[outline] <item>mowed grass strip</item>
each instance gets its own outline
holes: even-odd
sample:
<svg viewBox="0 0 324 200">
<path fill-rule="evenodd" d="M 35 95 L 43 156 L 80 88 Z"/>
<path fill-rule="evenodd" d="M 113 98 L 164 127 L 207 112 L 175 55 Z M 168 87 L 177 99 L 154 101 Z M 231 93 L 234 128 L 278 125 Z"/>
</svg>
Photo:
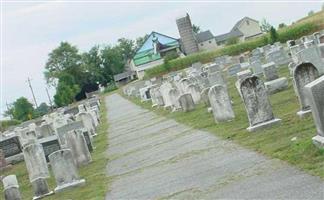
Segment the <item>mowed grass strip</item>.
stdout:
<svg viewBox="0 0 324 200">
<path fill-rule="evenodd" d="M 98 134 L 94 139 L 95 150 L 91 153 L 92 157 L 92 161 L 89 165 L 79 168 L 79 173 L 80 177 L 86 180 L 85 186 L 69 189 L 61 193 L 57 193 L 51 196 L 44 198 L 50 200 L 65 200 L 69 199 L 76 200 L 101 200 L 105 198 L 106 191 L 108 190 L 108 186 L 109 180 L 106 174 L 106 165 L 108 160 L 106 154 L 106 150 L 108 145 L 107 134 L 108 126 L 106 105 L 105 107 L 104 99 L 105 95 L 101 97 L 100 116 L 101 122 L 97 129 Z M 11 169 L 4 172 L 4 175 L 15 174 L 18 180 L 21 194 L 23 199 L 32 199 L 33 195 L 32 185 L 30 184 L 26 167 L 24 162 L 20 162 L 12 167 Z M 55 180 L 53 174 L 51 174 L 51 177 L 47 180 L 50 188 L 52 191 L 56 186 Z M 3 189 L 2 183 L 0 185 L 1 197 L 0 199 L 4 198 Z M 49 168 L 50 172 L 52 170 Z"/>
<path fill-rule="evenodd" d="M 246 111 L 237 90 L 234 85 L 236 78 L 227 78 L 227 84 L 229 89 L 229 93 L 234 103 L 233 107 L 235 114 L 235 119 L 230 122 L 216 124 L 211 113 L 207 113 L 207 108 L 202 104 L 197 105 L 196 110 L 188 113 L 176 112 L 172 113 L 162 108 L 151 108 L 151 102 L 142 102 L 137 98 L 132 97 L 128 98 L 135 103 L 145 108 L 152 110 L 161 115 L 172 118 L 179 122 L 190 126 L 194 128 L 206 130 L 222 138 L 233 141 L 243 146 L 270 157 L 279 159 L 287 162 L 305 171 L 310 174 L 318 176 L 324 179 L 324 150 L 317 149 L 312 143 L 311 138 L 316 135 L 315 125 L 311 115 L 301 119 L 295 113 L 300 110 L 300 106 L 292 85 L 292 79 L 290 78 L 289 71 L 287 66 L 280 66 L 279 71 L 280 77 L 287 77 L 289 81 L 289 89 L 270 96 L 270 99 L 275 117 L 282 119 L 281 125 L 276 125 L 270 128 L 250 133 L 246 129 L 249 125 Z M 290 140 L 295 137 L 298 138 L 294 141 Z"/>
</svg>

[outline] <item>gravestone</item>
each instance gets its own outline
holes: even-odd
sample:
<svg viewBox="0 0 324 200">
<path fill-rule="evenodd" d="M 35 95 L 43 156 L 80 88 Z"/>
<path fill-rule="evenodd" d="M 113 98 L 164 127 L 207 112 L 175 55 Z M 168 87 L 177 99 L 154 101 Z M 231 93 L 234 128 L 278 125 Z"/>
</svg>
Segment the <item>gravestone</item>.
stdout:
<svg viewBox="0 0 324 200">
<path fill-rule="evenodd" d="M 179 103 L 178 99 L 180 95 L 180 93 L 177 89 L 173 88 L 170 91 L 169 89 L 169 94 L 172 105 L 172 111 L 175 111 L 181 108 Z"/>
<path fill-rule="evenodd" d="M 290 59 L 287 54 L 284 50 L 283 48 L 275 48 L 271 50 L 266 54 L 266 60 L 269 62 L 273 62 L 277 65 L 281 65 L 288 64 L 290 61 Z"/>
<path fill-rule="evenodd" d="M 41 177 L 44 178 L 49 178 L 50 176 L 46 161 L 44 152 L 42 146 L 38 143 L 33 143 L 35 144 L 30 144 L 24 147 L 23 150 L 25 161 L 26 166 L 28 173 L 30 182 L 34 181 L 36 179 Z"/>
<path fill-rule="evenodd" d="M 249 70 L 245 70 L 243 71 L 242 71 L 238 73 L 237 74 L 237 81 L 235 82 L 235 86 L 240 96 L 241 96 L 240 86 L 242 81 L 246 78 L 252 75 L 252 72 Z"/>
<path fill-rule="evenodd" d="M 298 52 L 297 55 L 299 61 L 302 62 L 309 62 L 313 64 L 317 69 L 319 73 L 320 74 L 324 74 L 324 63 L 321 57 L 321 53 L 318 47 L 317 46 L 313 46 Z"/>
<path fill-rule="evenodd" d="M 184 78 L 180 80 L 179 83 L 179 89 L 181 94 L 186 93 L 187 93 L 186 89 L 188 85 L 190 85 L 191 84 L 189 80 L 186 78 Z"/>
<path fill-rule="evenodd" d="M 88 131 L 84 126 L 82 121 L 76 121 L 68 124 L 57 129 L 57 131 L 59 138 L 60 146 L 62 146 L 66 145 L 66 141 L 65 137 L 66 133 L 72 130 L 80 129 L 82 130 L 88 146 L 88 148 L 91 152 L 93 148 L 92 137 L 91 133 L 89 133 L 89 129 Z"/>
<path fill-rule="evenodd" d="M 171 107 L 172 105 L 169 94 L 169 92 L 172 88 L 172 87 L 171 83 L 167 82 L 164 82 L 160 87 L 160 91 L 163 99 L 164 107 Z"/>
<path fill-rule="evenodd" d="M 57 135 L 53 135 L 51 136 L 39 139 L 38 142 L 42 145 L 45 156 L 47 162 L 49 162 L 48 156 L 52 153 L 56 151 L 61 149 L 59 141 Z"/>
<path fill-rule="evenodd" d="M 17 180 L 16 175 L 9 175 L 5 177 L 2 180 L 4 192 L 4 199 L 7 200 L 22 200 L 22 198 L 19 189 L 19 185 Z"/>
<path fill-rule="evenodd" d="M 293 75 L 294 79 L 294 85 L 296 94 L 298 98 L 300 104 L 301 110 L 297 112 L 297 116 L 303 117 L 311 112 L 310 107 L 310 103 L 306 93 L 305 92 L 304 86 L 313 81 L 319 77 L 319 73 L 315 66 L 311 63 L 307 62 L 308 63 L 301 63 L 299 64 L 295 67 Z"/>
<path fill-rule="evenodd" d="M 195 109 L 195 105 L 192 97 L 191 94 L 187 93 L 185 94 L 183 94 L 179 96 L 178 100 L 181 108 L 183 112 L 187 112 L 191 111 Z"/>
<path fill-rule="evenodd" d="M 312 82 L 311 82 L 305 86 L 305 92 L 307 95 L 312 112 L 313 118 L 316 126 L 317 134 L 316 136 L 312 138 L 314 144 L 320 148 L 324 149 L 324 106 L 323 102 L 324 96 L 324 76 L 322 76 Z"/>
<path fill-rule="evenodd" d="M 15 163 L 23 160 L 24 158 L 22 152 L 22 147 L 19 140 L 18 136 L 12 136 L 6 138 L 0 137 L 0 149 L 2 149 L 5 157 L 8 163 Z"/>
<path fill-rule="evenodd" d="M 3 171 L 4 170 L 9 166 L 6 161 L 4 153 L 2 149 L 0 149 L 0 171 Z"/>
<path fill-rule="evenodd" d="M 215 85 L 210 88 L 208 95 L 209 99 L 213 112 L 214 119 L 216 123 L 229 121 L 233 119 L 234 119 L 235 115 L 233 110 L 232 107 L 230 98 L 228 94 L 227 87 L 220 85 Z"/>
<path fill-rule="evenodd" d="M 269 95 L 274 94 L 281 91 L 286 90 L 288 87 L 288 79 L 286 77 L 283 77 L 273 80 L 265 82 L 265 86 L 268 93 Z"/>
<path fill-rule="evenodd" d="M 33 130 L 28 129 L 30 128 L 21 128 L 23 129 L 19 129 L 18 132 L 20 143 L 22 146 L 23 147 L 31 143 L 35 143 L 37 140 L 37 136 L 35 131 Z"/>
<path fill-rule="evenodd" d="M 221 69 L 219 65 L 214 63 L 213 63 L 207 67 L 207 71 L 209 75 L 210 74 L 216 72 L 221 71 Z"/>
<path fill-rule="evenodd" d="M 76 166 L 78 167 L 83 166 L 89 164 L 92 160 L 90 152 L 87 146 L 86 141 L 83 134 L 82 130 L 78 129 L 70 131 L 66 134 L 67 145 L 66 147 L 71 150 L 75 163 Z"/>
<path fill-rule="evenodd" d="M 51 136 L 55 134 L 55 132 L 53 128 L 50 124 L 42 123 L 40 126 L 36 127 L 35 131 L 36 130 L 37 139 L 38 138 L 42 138 Z"/>
<path fill-rule="evenodd" d="M 255 61 L 251 61 L 250 65 L 250 69 L 251 68 L 253 73 L 257 75 L 261 74 L 263 73 L 262 64 L 261 60 L 253 60 Z"/>
<path fill-rule="evenodd" d="M 32 181 L 31 184 L 33 188 L 34 194 L 33 200 L 35 200 L 43 198 L 50 195 L 54 194 L 54 192 L 52 191 L 50 191 L 49 187 L 45 178 L 40 177 Z"/>
<path fill-rule="evenodd" d="M 80 113 L 76 116 L 76 118 L 77 120 L 82 121 L 83 124 L 86 129 L 90 132 L 92 136 L 96 136 L 97 134 L 95 130 L 95 127 L 92 116 L 88 113 L 82 112 Z"/>
<path fill-rule="evenodd" d="M 231 66 L 227 69 L 227 70 L 228 75 L 231 76 L 235 76 L 240 70 L 241 72 L 241 65 L 239 64 L 235 64 Z"/>
<path fill-rule="evenodd" d="M 225 81 L 221 71 L 217 71 L 217 72 L 210 73 L 208 74 L 208 78 L 209 86 L 216 85 L 216 84 L 223 85 L 225 84 Z"/>
<path fill-rule="evenodd" d="M 210 103 L 209 99 L 208 94 L 210 87 L 206 87 L 208 88 L 204 88 L 201 92 L 201 99 L 206 107 L 210 107 L 211 106 Z"/>
<path fill-rule="evenodd" d="M 273 62 L 272 62 L 262 65 L 263 71 L 266 81 L 269 81 L 274 80 L 278 78 L 279 78 L 278 72 L 277 71 L 276 64 Z"/>
<path fill-rule="evenodd" d="M 251 132 L 267 127 L 272 126 L 280 122 L 281 120 L 274 117 L 269 99 L 263 81 L 256 76 L 251 76 L 244 79 L 241 83 L 240 92 L 241 90 L 242 97 L 248 117 L 250 126 L 246 129 Z"/>
<path fill-rule="evenodd" d="M 195 104 L 198 104 L 199 103 L 201 99 L 199 86 L 196 84 L 191 84 L 187 87 L 186 92 L 187 90 L 189 94 L 190 93 Z"/>
<path fill-rule="evenodd" d="M 56 182 L 57 186 L 55 189 L 56 193 L 72 187 L 81 186 L 85 184 L 85 180 L 80 178 L 78 174 L 76 166 L 75 166 L 71 150 L 67 149 L 63 149 L 55 152 L 49 155 L 49 158 L 51 166 Z"/>
</svg>

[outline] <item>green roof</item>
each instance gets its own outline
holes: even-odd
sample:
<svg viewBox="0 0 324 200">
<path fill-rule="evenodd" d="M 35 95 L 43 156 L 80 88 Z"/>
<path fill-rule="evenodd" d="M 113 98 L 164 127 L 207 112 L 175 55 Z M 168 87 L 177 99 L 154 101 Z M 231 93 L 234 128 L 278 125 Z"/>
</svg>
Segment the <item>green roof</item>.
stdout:
<svg viewBox="0 0 324 200">
<path fill-rule="evenodd" d="M 175 47 L 179 46 L 179 44 L 178 40 L 162 34 L 156 32 L 152 32 L 148 38 L 144 43 L 140 49 L 138 50 L 133 58 L 134 64 L 137 66 L 141 65 L 158 60 L 162 58 L 160 54 L 159 53 L 155 54 L 154 55 L 153 43 L 152 41 L 153 35 L 158 38 L 158 41 L 166 47 L 168 48 L 171 47 Z"/>
</svg>

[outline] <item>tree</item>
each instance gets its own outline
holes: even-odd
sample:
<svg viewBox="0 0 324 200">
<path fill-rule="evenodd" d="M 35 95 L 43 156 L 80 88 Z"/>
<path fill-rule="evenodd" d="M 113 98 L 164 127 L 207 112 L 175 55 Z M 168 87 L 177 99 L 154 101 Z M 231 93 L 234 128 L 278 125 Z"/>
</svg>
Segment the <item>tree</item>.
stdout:
<svg viewBox="0 0 324 200">
<path fill-rule="evenodd" d="M 54 101 L 56 105 L 60 107 L 63 106 L 67 105 L 73 102 L 75 98 L 75 97 L 80 91 L 80 86 L 75 83 L 76 82 L 73 77 L 69 74 L 65 74 L 60 77 L 56 90 L 56 94 L 54 96 Z"/>
<path fill-rule="evenodd" d="M 36 114 L 32 104 L 24 97 L 20 97 L 13 103 L 11 108 L 8 110 L 7 110 L 5 114 L 8 116 L 8 115 L 12 116 L 13 119 L 21 121 L 26 121 L 36 117 Z"/>
<path fill-rule="evenodd" d="M 136 50 L 140 48 L 142 46 L 149 36 L 150 35 L 146 34 L 142 37 L 140 37 L 136 38 L 136 43 L 135 41 L 136 45 L 136 49 L 135 47 Z"/>
<path fill-rule="evenodd" d="M 49 107 L 44 101 L 43 103 L 42 103 L 37 107 L 35 111 L 37 114 L 37 116 L 42 116 L 48 113 L 50 108 Z"/>
<path fill-rule="evenodd" d="M 312 10 L 308 12 L 308 16 L 310 16 L 314 15 L 314 11 Z"/>
<path fill-rule="evenodd" d="M 262 32 L 269 32 L 271 28 L 270 22 L 269 24 L 266 20 L 266 19 L 263 18 L 261 22 L 260 28 Z"/>
<path fill-rule="evenodd" d="M 201 32 L 201 30 L 200 26 L 193 24 L 192 27 L 194 33 L 197 34 Z"/>
<path fill-rule="evenodd" d="M 117 46 L 113 47 L 109 46 L 105 46 L 101 51 L 102 58 L 103 72 L 107 82 L 113 81 L 113 75 L 120 73 L 122 73 L 124 70 L 125 63 L 121 51 L 120 47 Z"/>
<path fill-rule="evenodd" d="M 136 48 L 135 45 L 134 41 L 129 39 L 124 38 L 120 38 L 119 40 L 118 38 L 118 46 L 120 49 L 120 51 L 125 61 L 125 64 L 128 59 L 132 59 L 133 55 L 134 56 Z"/>
<path fill-rule="evenodd" d="M 226 41 L 226 45 L 230 45 L 237 44 L 239 41 L 240 40 L 236 37 L 232 37 L 230 38 Z"/>
<path fill-rule="evenodd" d="M 278 41 L 278 34 L 275 28 L 272 26 L 270 29 L 270 43 L 273 44 L 277 41 Z"/>
<path fill-rule="evenodd" d="M 288 26 L 284 23 L 280 23 L 278 26 L 278 29 L 280 29 Z"/>
<path fill-rule="evenodd" d="M 45 66 L 45 72 L 44 72 L 47 82 L 51 84 L 55 84 L 55 80 L 59 79 L 62 74 L 64 73 L 68 73 L 74 76 L 75 80 L 76 80 L 81 83 L 83 81 L 83 77 L 82 73 L 85 72 L 80 68 L 81 64 L 81 55 L 79 55 L 78 50 L 76 46 L 73 46 L 67 42 L 61 42 L 59 46 L 50 53 L 49 56 L 48 60 Z"/>
<path fill-rule="evenodd" d="M 99 47 L 98 45 L 93 47 L 87 52 L 83 53 L 81 57 L 82 63 L 82 69 L 85 69 L 86 77 L 86 82 L 92 84 L 94 84 L 98 82 L 102 84 L 104 84 L 106 83 L 106 79 L 104 75 L 103 66 L 103 64 L 101 52 Z"/>
</svg>

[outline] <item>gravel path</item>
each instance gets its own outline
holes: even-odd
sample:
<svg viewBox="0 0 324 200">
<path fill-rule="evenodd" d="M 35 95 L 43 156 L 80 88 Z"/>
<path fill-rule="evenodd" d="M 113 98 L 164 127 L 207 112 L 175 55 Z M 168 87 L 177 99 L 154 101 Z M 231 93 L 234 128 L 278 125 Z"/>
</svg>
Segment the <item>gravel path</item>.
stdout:
<svg viewBox="0 0 324 200">
<path fill-rule="evenodd" d="M 107 166 L 107 174 L 112 179 L 106 196 L 106 200 L 126 199 L 230 199 L 324 199 L 324 182 L 317 177 L 311 176 L 286 164 L 279 160 L 267 158 L 255 152 L 248 150 L 228 141 L 223 140 L 208 132 L 197 130 L 163 117 L 157 115 L 134 104 L 117 94 L 106 97 L 106 102 L 108 109 L 109 131 L 108 129 L 109 147 L 107 151 L 109 158 Z"/>
</svg>

